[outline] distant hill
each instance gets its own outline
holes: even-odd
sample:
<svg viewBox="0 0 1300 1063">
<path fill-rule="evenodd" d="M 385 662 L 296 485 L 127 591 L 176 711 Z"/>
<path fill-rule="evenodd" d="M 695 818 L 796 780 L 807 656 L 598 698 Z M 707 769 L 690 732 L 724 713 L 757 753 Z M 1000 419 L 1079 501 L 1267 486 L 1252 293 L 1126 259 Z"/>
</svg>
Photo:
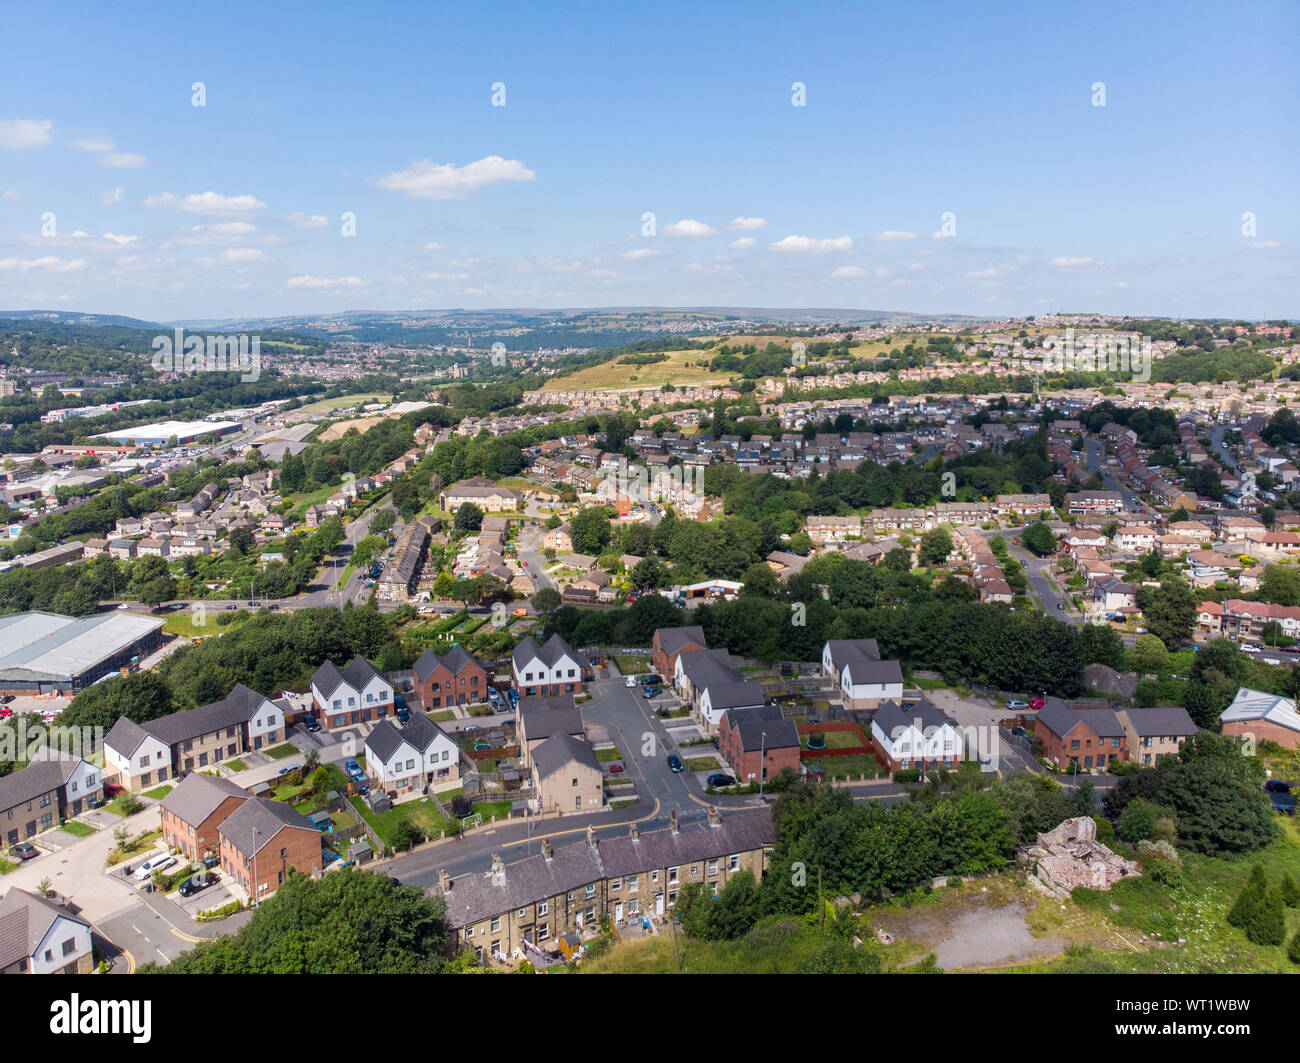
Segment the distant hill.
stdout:
<svg viewBox="0 0 1300 1063">
<path fill-rule="evenodd" d="M 94 326 L 108 326 L 156 329 L 162 327 L 157 323 L 120 315 L 96 314 L 71 311 L 43 310 L 21 310 L 19 311 L 0 311 L 0 320 L 31 322 L 35 321 L 52 323 Z"/>
</svg>

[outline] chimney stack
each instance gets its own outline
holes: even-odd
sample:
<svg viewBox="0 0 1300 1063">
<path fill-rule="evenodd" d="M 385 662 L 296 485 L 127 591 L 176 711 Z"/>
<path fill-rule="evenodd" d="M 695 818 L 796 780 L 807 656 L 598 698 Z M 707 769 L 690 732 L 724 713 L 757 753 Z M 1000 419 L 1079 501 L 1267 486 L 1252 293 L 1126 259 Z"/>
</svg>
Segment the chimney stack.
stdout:
<svg viewBox="0 0 1300 1063">
<path fill-rule="evenodd" d="M 493 881 L 495 885 L 503 885 L 505 878 L 505 866 L 501 854 L 494 852 L 492 858 L 491 872 L 493 877 Z"/>
<path fill-rule="evenodd" d="M 541 842 L 541 853 L 545 859 L 549 861 L 553 858 L 553 849 L 550 840 L 544 837 Z"/>
<path fill-rule="evenodd" d="M 673 834 L 679 833 L 679 829 L 678 814 L 676 808 L 670 812 L 670 828 Z"/>
<path fill-rule="evenodd" d="M 588 846 L 596 847 L 597 841 L 595 829 L 593 825 L 588 825 L 586 832 Z"/>
<path fill-rule="evenodd" d="M 708 822 L 711 827 L 716 827 L 720 826 L 720 814 L 715 806 L 708 806 Z"/>
<path fill-rule="evenodd" d="M 451 890 L 451 880 L 447 870 L 444 868 L 439 870 L 438 877 L 439 888 L 444 892 Z"/>
<path fill-rule="evenodd" d="M 634 841 L 639 840 L 639 834 L 637 824 L 634 822 L 630 824 L 629 831 L 629 837 Z"/>
</svg>

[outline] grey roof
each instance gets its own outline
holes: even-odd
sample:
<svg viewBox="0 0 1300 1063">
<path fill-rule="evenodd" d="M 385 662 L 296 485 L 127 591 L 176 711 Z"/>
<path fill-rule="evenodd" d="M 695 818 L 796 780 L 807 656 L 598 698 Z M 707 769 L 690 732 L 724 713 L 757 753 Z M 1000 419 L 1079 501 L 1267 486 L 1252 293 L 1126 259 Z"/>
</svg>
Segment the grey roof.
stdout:
<svg viewBox="0 0 1300 1063">
<path fill-rule="evenodd" d="M 602 770 L 591 746 L 586 743 L 567 734 L 555 734 L 536 747 L 532 753 L 532 760 L 540 778 L 544 779 L 566 768 L 568 764 L 575 761 L 598 772 Z"/>
<path fill-rule="evenodd" d="M 502 872 L 488 871 L 457 877 L 445 894 L 448 924 L 457 929 L 608 878 L 618 877 L 761 849 L 775 841 L 770 808 L 724 815 L 719 826 L 704 824 L 684 826 L 678 834 L 669 829 L 644 833 L 635 840 L 629 836 L 601 840 L 594 846 L 584 841 L 557 847 L 550 859 L 538 854 L 505 866 Z"/>
<path fill-rule="evenodd" d="M 557 734 L 579 735 L 583 733 L 582 718 L 572 696 L 555 696 L 546 698 L 522 698 L 518 705 L 519 720 L 529 742 L 547 738 Z"/>
<path fill-rule="evenodd" d="M 272 841 L 285 828 L 308 829 L 314 836 L 320 833 L 308 818 L 282 802 L 260 798 L 251 797 L 219 825 L 219 832 L 241 855 L 248 857 L 259 851 Z"/>
<path fill-rule="evenodd" d="M 1198 729 L 1185 709 L 1181 707 L 1151 707 L 1125 710 L 1125 714 L 1139 737 L 1180 737 L 1194 734 Z"/>
<path fill-rule="evenodd" d="M 900 664 L 895 660 L 863 660 L 848 661 L 845 667 L 851 682 L 855 684 L 901 684 L 903 680 Z"/>
<path fill-rule="evenodd" d="M 707 649 L 708 644 L 701 626 L 687 626 L 685 627 L 661 628 L 656 630 L 654 634 L 662 651 L 669 655 L 676 654 L 684 646 L 691 642 Z"/>
<path fill-rule="evenodd" d="M 423 682 L 440 666 L 445 667 L 453 676 L 458 674 L 467 666 L 478 663 L 463 647 L 456 645 L 447 653 L 440 656 L 428 649 L 418 658 L 413 667 L 414 674 L 417 680 Z"/>
<path fill-rule="evenodd" d="M 745 751 L 782 748 L 800 747 L 800 740 L 797 728 L 793 721 L 785 719 L 779 707 L 765 705 L 760 707 L 733 709 L 724 714 L 729 726 L 737 731 L 741 749 Z"/>
<path fill-rule="evenodd" d="M 385 719 L 378 722 L 365 739 L 365 749 L 367 754 L 373 753 L 378 760 L 385 762 L 399 749 L 405 740 L 402 732 L 389 721 Z"/>
<path fill-rule="evenodd" d="M 715 711 L 745 707 L 757 707 L 765 704 L 766 698 L 761 682 L 752 681 L 722 682 L 710 684 L 707 688 L 711 708 Z"/>
<path fill-rule="evenodd" d="M 127 757 L 131 756 L 148 734 L 140 725 L 124 717 L 120 717 L 106 735 L 104 742 L 105 746 Z"/>
<path fill-rule="evenodd" d="M 201 824 L 229 797 L 250 798 L 248 791 L 225 778 L 210 776 L 199 773 L 191 773 L 162 800 L 162 808 L 193 827 Z"/>
<path fill-rule="evenodd" d="M 694 688 L 705 689 L 716 683 L 742 682 L 741 673 L 730 664 L 730 654 L 724 649 L 693 652 L 679 657 L 682 672 Z"/>
<path fill-rule="evenodd" d="M 140 725 L 144 731 L 170 746 L 229 727 L 247 723 L 268 699 L 240 683 L 235 686 L 227 697 L 221 701 L 147 721 Z"/>
<path fill-rule="evenodd" d="M 67 681 L 87 673 L 93 673 L 97 665 L 158 630 L 165 622 L 132 613 L 114 611 L 78 619 L 45 612 L 29 612 L 0 617 L 0 678 L 18 682 Z"/>
<path fill-rule="evenodd" d="M 554 634 L 545 644 L 540 646 L 530 637 L 526 637 L 513 649 L 512 660 L 516 666 L 526 665 L 533 657 L 540 659 L 548 668 L 553 667 L 560 658 L 566 655 L 573 659 L 583 668 L 589 668 L 590 664 L 582 654 L 576 651 L 559 634 Z"/>
<path fill-rule="evenodd" d="M 365 744 L 368 753 L 373 751 L 377 757 L 386 762 L 400 747 L 403 743 L 407 743 L 422 753 L 426 752 L 438 737 L 447 733 L 424 713 L 417 710 L 411 712 L 410 718 L 405 725 L 399 728 L 387 720 L 379 721 L 366 739 Z"/>
<path fill-rule="evenodd" d="M 855 639 L 851 640 L 828 640 L 831 662 L 836 673 L 841 673 L 848 662 L 868 661 L 880 661 L 880 656 L 877 642 L 873 639 Z"/>
<path fill-rule="evenodd" d="M 0 969 L 32 956 L 56 919 L 62 916 L 89 929 L 89 924 L 46 898 L 12 887 L 0 901 Z"/>
<path fill-rule="evenodd" d="M 956 726 L 956 721 L 948 717 L 925 698 L 915 701 L 901 704 L 892 701 L 886 702 L 880 706 L 872 716 L 872 725 L 877 725 L 884 734 L 892 738 L 898 731 L 919 722 L 923 734 L 927 729 L 943 727 L 945 725 Z"/>
<path fill-rule="evenodd" d="M 0 809 L 9 809 L 62 787 L 81 762 L 81 758 L 44 755 L 40 759 L 34 760 L 25 767 L 0 778 Z"/>
<path fill-rule="evenodd" d="M 1125 737 L 1126 733 L 1115 712 L 1110 709 L 1074 709 L 1058 698 L 1048 698 L 1036 718 L 1059 737 L 1064 738 L 1080 724 L 1086 726 L 1100 738 Z"/>
<path fill-rule="evenodd" d="M 330 661 L 325 661 L 312 676 L 312 683 L 327 697 L 345 683 L 353 689 L 359 691 L 364 689 L 374 678 L 381 677 L 379 672 L 364 657 L 357 655 L 341 670 Z"/>
</svg>

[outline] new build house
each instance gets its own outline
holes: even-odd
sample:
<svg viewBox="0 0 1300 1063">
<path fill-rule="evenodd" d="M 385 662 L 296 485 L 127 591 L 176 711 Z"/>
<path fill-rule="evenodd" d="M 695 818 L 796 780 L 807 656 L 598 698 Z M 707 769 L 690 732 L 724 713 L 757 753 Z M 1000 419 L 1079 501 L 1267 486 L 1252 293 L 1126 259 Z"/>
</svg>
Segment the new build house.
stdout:
<svg viewBox="0 0 1300 1063">
<path fill-rule="evenodd" d="M 357 655 L 341 670 L 328 660 L 313 674 L 311 685 L 313 700 L 318 714 L 327 729 L 332 730 L 382 719 L 392 711 L 394 700 L 393 687 L 366 659 Z"/>
</svg>

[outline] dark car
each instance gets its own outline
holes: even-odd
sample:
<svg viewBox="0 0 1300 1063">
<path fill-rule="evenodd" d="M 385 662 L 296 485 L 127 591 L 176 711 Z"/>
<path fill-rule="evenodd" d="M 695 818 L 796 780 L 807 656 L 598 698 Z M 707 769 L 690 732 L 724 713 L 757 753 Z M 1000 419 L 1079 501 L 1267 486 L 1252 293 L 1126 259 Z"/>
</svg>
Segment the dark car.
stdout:
<svg viewBox="0 0 1300 1063">
<path fill-rule="evenodd" d="M 663 677 L 653 673 L 642 677 L 640 681 L 643 687 L 646 686 L 657 686 L 663 682 Z"/>
<path fill-rule="evenodd" d="M 217 877 L 210 871 L 201 871 L 184 880 L 179 887 L 180 896 L 188 897 L 214 884 Z"/>
<path fill-rule="evenodd" d="M 20 842 L 10 847 L 9 854 L 25 862 L 39 855 L 39 851 L 33 844 L 26 842 Z"/>
<path fill-rule="evenodd" d="M 684 771 L 684 766 L 679 757 L 675 754 L 668 754 L 667 761 L 670 768 L 674 773 L 680 773 Z"/>
<path fill-rule="evenodd" d="M 120 784 L 112 782 L 105 782 L 102 788 L 105 797 L 113 797 L 124 792 L 124 787 Z"/>
<path fill-rule="evenodd" d="M 662 692 L 656 687 L 643 687 L 643 698 L 648 700 L 656 697 Z"/>
<path fill-rule="evenodd" d="M 707 784 L 714 787 L 727 787 L 735 785 L 736 780 L 731 776 L 724 773 L 715 773 L 708 776 Z"/>
<path fill-rule="evenodd" d="M 320 731 L 320 725 L 314 716 L 308 715 L 304 717 L 304 727 L 310 732 L 314 733 Z"/>
<path fill-rule="evenodd" d="M 1015 736 L 1028 740 L 1031 740 L 1031 735 L 1024 729 L 1020 727 L 1012 728 L 1011 734 Z"/>
<path fill-rule="evenodd" d="M 396 717 L 404 724 L 410 721 L 411 715 L 409 709 L 403 706 L 396 709 Z"/>
<path fill-rule="evenodd" d="M 1294 783 L 1289 781 L 1270 779 L 1264 783 L 1264 790 L 1275 793 L 1284 793 L 1289 794 L 1294 787 Z"/>
</svg>

